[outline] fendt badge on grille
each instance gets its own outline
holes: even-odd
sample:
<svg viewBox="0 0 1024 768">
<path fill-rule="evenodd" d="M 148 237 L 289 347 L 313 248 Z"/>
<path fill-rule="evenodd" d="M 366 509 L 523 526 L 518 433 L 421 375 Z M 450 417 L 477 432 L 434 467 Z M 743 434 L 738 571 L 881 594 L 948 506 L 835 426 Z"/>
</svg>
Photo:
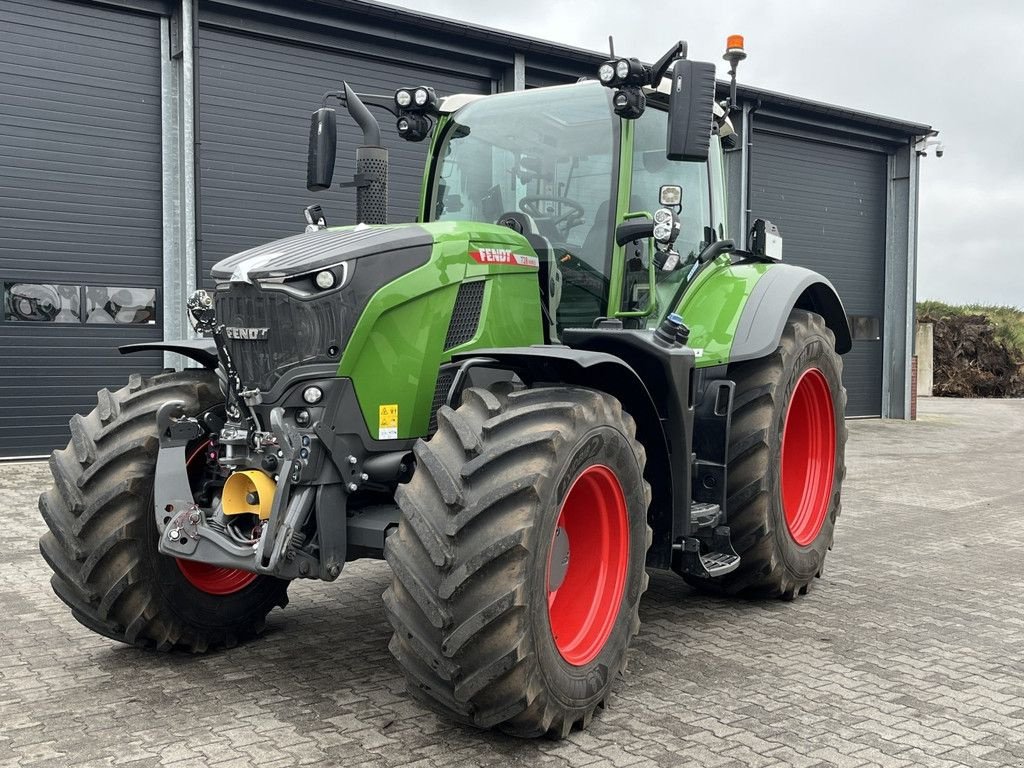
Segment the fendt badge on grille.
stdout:
<svg viewBox="0 0 1024 768">
<path fill-rule="evenodd" d="M 225 334 L 228 339 L 243 340 L 267 340 L 270 328 L 264 327 L 231 327 L 229 326 L 225 328 Z"/>
</svg>

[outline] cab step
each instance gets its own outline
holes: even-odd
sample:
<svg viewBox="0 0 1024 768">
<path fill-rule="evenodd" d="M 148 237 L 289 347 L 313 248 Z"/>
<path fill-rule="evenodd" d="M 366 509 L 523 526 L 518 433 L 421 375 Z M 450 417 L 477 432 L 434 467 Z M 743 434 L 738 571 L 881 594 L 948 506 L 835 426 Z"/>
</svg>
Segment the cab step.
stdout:
<svg viewBox="0 0 1024 768">
<path fill-rule="evenodd" d="M 739 555 L 734 553 L 714 552 L 700 556 L 700 561 L 709 578 L 715 578 L 729 573 L 737 569 L 741 559 Z"/>
<path fill-rule="evenodd" d="M 699 502 L 695 501 L 691 503 L 691 511 L 690 515 L 691 523 L 690 531 L 695 533 L 698 531 L 718 526 L 722 517 L 720 505 L 715 503 Z"/>
<path fill-rule="evenodd" d="M 693 536 L 684 538 L 673 546 L 672 569 L 682 575 L 690 575 L 708 579 L 718 578 L 736 570 L 742 559 L 735 551 L 731 543 L 731 533 L 728 526 L 719 525 L 714 528 L 709 541 L 706 536 L 703 540 Z M 702 553 L 703 548 L 711 550 Z"/>
</svg>

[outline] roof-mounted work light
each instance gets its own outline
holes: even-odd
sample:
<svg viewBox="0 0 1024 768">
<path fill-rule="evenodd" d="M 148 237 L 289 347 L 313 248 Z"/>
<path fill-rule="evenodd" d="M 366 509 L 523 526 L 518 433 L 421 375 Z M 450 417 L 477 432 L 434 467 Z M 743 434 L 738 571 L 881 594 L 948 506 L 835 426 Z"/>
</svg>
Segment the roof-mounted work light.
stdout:
<svg viewBox="0 0 1024 768">
<path fill-rule="evenodd" d="M 433 122 L 429 116 L 438 113 L 438 99 L 433 88 L 422 86 L 411 88 L 401 88 L 396 90 L 394 98 L 398 111 L 397 131 L 402 138 L 411 141 L 422 141 L 429 133 L 433 126 Z"/>
</svg>

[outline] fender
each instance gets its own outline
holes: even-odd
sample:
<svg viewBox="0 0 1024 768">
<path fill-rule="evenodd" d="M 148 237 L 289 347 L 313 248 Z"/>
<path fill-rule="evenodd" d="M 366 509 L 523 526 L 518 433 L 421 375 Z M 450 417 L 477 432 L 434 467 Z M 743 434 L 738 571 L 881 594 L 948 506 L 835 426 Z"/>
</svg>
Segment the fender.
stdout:
<svg viewBox="0 0 1024 768">
<path fill-rule="evenodd" d="M 827 326 L 834 333 L 836 352 L 843 355 L 852 348 L 851 334 L 845 310 L 835 289 L 826 278 L 806 268 L 785 264 L 776 264 L 771 266 L 755 285 L 744 306 L 737 325 L 730 356 L 730 363 L 760 358 L 772 354 L 777 348 L 790 313 L 795 308 L 815 312 L 823 317 Z"/>
<path fill-rule="evenodd" d="M 697 367 L 704 368 L 765 357 L 776 351 L 790 313 L 795 307 L 820 314 L 835 337 L 836 351 L 843 355 L 851 349 L 851 335 L 845 310 L 834 287 L 825 277 L 805 268 L 787 264 L 746 261 L 732 262 L 727 254 L 719 257 L 713 267 L 700 273 L 685 293 L 676 310 L 691 328 L 689 343 L 698 354 Z"/>
<path fill-rule="evenodd" d="M 633 366 L 620 357 L 605 352 L 554 345 L 537 347 L 479 349 L 453 356 L 453 362 L 512 371 L 527 384 L 554 382 L 600 390 L 617 398 L 636 423 L 638 440 L 644 445 L 648 456 L 645 477 L 652 486 L 652 500 L 648 513 L 648 522 L 654 532 L 646 563 L 650 567 L 666 569 L 670 566 L 673 541 L 688 531 L 673 531 L 673 524 L 689 526 L 689 448 L 692 437 L 692 408 L 688 407 L 687 375 L 692 366 L 692 352 L 689 356 L 681 390 L 677 389 L 684 412 L 675 416 L 684 424 L 672 424 L 672 420 L 660 413 L 650 389 Z M 673 440 L 666 434 L 666 429 L 678 428 L 680 436 Z M 669 389 L 656 382 L 650 382 L 655 390 Z"/>
<path fill-rule="evenodd" d="M 202 338 L 189 340 L 152 342 L 139 343 L 124 345 L 118 347 L 119 352 L 124 355 L 138 352 L 156 350 L 176 353 L 200 363 L 206 369 L 216 369 L 219 363 L 216 345 L 213 339 Z"/>
</svg>

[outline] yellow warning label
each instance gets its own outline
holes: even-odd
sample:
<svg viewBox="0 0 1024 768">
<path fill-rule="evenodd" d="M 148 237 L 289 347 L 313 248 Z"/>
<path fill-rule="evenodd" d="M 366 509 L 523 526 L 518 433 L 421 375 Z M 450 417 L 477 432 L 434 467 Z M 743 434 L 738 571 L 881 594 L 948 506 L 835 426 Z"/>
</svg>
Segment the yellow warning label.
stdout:
<svg viewBox="0 0 1024 768">
<path fill-rule="evenodd" d="M 379 417 L 378 440 L 394 439 L 398 439 L 398 404 L 381 404 L 379 407 Z"/>
</svg>

